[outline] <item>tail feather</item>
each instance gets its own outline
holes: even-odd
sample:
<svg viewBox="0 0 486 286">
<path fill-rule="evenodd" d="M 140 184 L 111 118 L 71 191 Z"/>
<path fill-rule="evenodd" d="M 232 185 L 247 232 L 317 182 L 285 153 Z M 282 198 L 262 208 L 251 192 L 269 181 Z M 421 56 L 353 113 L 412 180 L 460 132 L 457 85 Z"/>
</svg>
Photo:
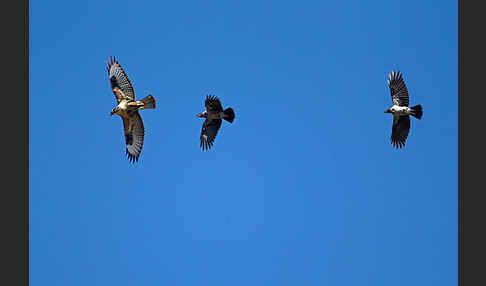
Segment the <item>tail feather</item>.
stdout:
<svg viewBox="0 0 486 286">
<path fill-rule="evenodd" d="M 144 98 L 140 100 L 143 104 L 144 105 L 140 108 L 147 109 L 155 109 L 156 107 L 156 102 L 154 97 L 150 94 Z"/>
<path fill-rule="evenodd" d="M 412 112 L 411 111 L 411 115 L 420 120 L 423 114 L 422 106 L 420 104 L 415 106 L 414 106 L 410 108 Z"/>
<path fill-rule="evenodd" d="M 235 115 L 234 110 L 231 108 L 226 108 L 228 109 L 224 110 L 224 116 L 223 118 L 227 121 L 231 123 L 234 121 Z"/>
</svg>

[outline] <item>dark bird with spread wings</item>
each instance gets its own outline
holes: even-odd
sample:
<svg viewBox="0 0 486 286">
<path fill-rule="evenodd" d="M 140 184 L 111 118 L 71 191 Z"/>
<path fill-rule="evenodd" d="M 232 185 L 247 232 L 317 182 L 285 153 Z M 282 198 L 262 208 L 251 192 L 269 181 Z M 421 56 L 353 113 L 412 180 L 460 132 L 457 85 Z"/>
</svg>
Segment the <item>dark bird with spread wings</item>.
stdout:
<svg viewBox="0 0 486 286">
<path fill-rule="evenodd" d="M 205 100 L 205 105 L 206 109 L 204 112 L 196 114 L 196 116 L 202 118 L 206 118 L 203 124 L 200 137 L 200 146 L 203 150 L 207 150 L 211 148 L 217 135 L 222 123 L 222 118 L 231 123 L 232 123 L 235 117 L 235 114 L 232 108 L 228 108 L 224 110 L 220 101 L 217 97 L 212 95 L 208 95 Z"/>
<path fill-rule="evenodd" d="M 408 136 L 410 128 L 410 115 L 420 120 L 423 114 L 422 107 L 420 104 L 412 107 L 408 107 L 409 103 L 409 94 L 401 73 L 393 71 L 389 74 L 387 82 L 391 93 L 393 106 L 384 112 L 393 114 L 393 124 L 391 138 L 392 145 L 397 149 L 403 147 Z"/>
<path fill-rule="evenodd" d="M 110 58 L 107 62 L 107 68 L 112 90 L 116 98 L 118 105 L 111 111 L 111 115 L 115 114 L 119 115 L 122 119 L 124 127 L 124 131 L 126 146 L 126 154 L 131 163 L 132 162 L 138 161 L 143 146 L 144 138 L 144 127 L 143 122 L 138 110 L 143 109 L 155 109 L 156 104 L 155 99 L 151 94 L 140 100 L 136 100 L 134 90 L 130 80 L 121 66 L 115 58 L 110 57 Z"/>
</svg>

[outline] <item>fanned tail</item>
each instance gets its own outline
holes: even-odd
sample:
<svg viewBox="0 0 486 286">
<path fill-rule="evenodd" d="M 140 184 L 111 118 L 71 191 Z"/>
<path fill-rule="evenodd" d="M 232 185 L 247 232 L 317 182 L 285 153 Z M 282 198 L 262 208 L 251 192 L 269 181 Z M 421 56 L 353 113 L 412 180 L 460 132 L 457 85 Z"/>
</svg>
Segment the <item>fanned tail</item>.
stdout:
<svg viewBox="0 0 486 286">
<path fill-rule="evenodd" d="M 231 123 L 234 121 L 235 115 L 234 110 L 231 108 L 226 108 L 228 109 L 224 110 L 224 116 L 223 118 L 227 121 Z"/>
<path fill-rule="evenodd" d="M 150 94 L 149 95 L 139 101 L 143 103 L 143 106 L 141 106 L 141 109 L 155 109 L 156 107 L 156 102 L 154 97 Z"/>
<path fill-rule="evenodd" d="M 420 104 L 415 106 L 414 106 L 410 108 L 411 110 L 411 115 L 420 120 L 423 114 L 422 106 Z"/>
</svg>

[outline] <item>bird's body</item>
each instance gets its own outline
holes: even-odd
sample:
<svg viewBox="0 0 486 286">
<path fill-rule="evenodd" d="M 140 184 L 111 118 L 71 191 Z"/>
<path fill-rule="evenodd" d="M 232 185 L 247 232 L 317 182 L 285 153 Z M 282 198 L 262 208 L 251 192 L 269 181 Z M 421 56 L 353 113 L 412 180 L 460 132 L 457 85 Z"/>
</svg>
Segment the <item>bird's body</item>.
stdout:
<svg viewBox="0 0 486 286">
<path fill-rule="evenodd" d="M 155 109 L 156 104 L 153 96 L 149 94 L 148 96 L 140 100 L 136 100 L 132 84 L 121 66 L 116 59 L 110 57 L 110 59 L 107 63 L 111 87 L 118 103 L 116 107 L 111 111 L 111 115 L 117 114 L 122 118 L 124 129 L 126 148 L 126 153 L 130 161 L 133 162 L 138 161 L 143 145 L 145 132 L 142 119 L 138 111 L 142 109 Z"/>
<path fill-rule="evenodd" d="M 423 113 L 421 104 L 412 107 L 408 107 L 409 103 L 409 94 L 401 73 L 392 71 L 389 75 L 387 82 L 390 90 L 393 106 L 384 112 L 393 114 L 393 123 L 391 139 L 392 145 L 397 148 L 401 148 L 404 146 L 410 130 L 410 115 L 418 119 L 421 119 Z"/>
<path fill-rule="evenodd" d="M 390 109 L 394 117 L 404 116 L 409 115 L 413 112 L 412 111 L 409 107 L 403 106 L 393 105 Z"/>
<path fill-rule="evenodd" d="M 204 118 L 206 119 L 202 127 L 200 138 L 200 146 L 203 150 L 207 150 L 211 148 L 222 123 L 222 119 L 232 123 L 235 117 L 234 112 L 232 108 L 228 108 L 224 110 L 220 101 L 217 97 L 210 95 L 206 97 L 205 104 L 206 110 L 201 113 L 195 115 L 198 117 Z"/>
<path fill-rule="evenodd" d="M 122 117 L 128 117 L 129 109 L 128 110 L 128 105 L 129 101 L 127 100 L 122 100 L 116 107 L 113 111 L 113 114 L 116 114 Z M 130 109 L 130 111 L 133 111 L 133 109 Z"/>
<path fill-rule="evenodd" d="M 222 111 L 218 112 L 210 112 L 204 111 L 201 117 L 203 117 L 209 120 L 215 120 L 229 118 L 229 116 Z"/>
<path fill-rule="evenodd" d="M 126 117 L 133 113 L 135 111 L 145 108 L 144 104 L 142 101 L 138 101 L 122 100 L 113 111 L 113 114 L 116 114 L 121 116 L 122 117 Z"/>
</svg>

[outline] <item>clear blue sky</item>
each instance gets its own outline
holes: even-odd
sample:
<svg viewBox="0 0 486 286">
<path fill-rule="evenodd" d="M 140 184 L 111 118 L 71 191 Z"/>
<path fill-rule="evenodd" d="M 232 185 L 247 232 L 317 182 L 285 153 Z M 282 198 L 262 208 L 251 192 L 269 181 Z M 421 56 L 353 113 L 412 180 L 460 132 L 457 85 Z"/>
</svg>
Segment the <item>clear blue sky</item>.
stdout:
<svg viewBox="0 0 486 286">
<path fill-rule="evenodd" d="M 284 285 L 457 285 L 457 1 L 200 1 L 89 1 L 31 1 L 30 14 L 30 285 L 80 285 Z M 141 111 L 147 134 L 140 161 L 134 165 L 126 160 L 121 118 L 108 116 L 115 104 L 104 62 L 110 55 L 117 57 L 133 82 L 138 99 L 152 92 L 158 103 L 157 109 Z M 382 112 L 392 105 L 385 77 L 393 68 L 402 70 L 413 104 L 423 104 L 425 114 L 420 122 L 414 118 L 405 148 L 397 152 L 390 143 L 392 117 Z M 220 97 L 224 107 L 233 107 L 237 115 L 233 125 L 224 121 L 212 150 L 203 153 L 198 145 L 202 121 L 194 115 L 204 109 L 203 100 L 209 92 Z"/>
</svg>

